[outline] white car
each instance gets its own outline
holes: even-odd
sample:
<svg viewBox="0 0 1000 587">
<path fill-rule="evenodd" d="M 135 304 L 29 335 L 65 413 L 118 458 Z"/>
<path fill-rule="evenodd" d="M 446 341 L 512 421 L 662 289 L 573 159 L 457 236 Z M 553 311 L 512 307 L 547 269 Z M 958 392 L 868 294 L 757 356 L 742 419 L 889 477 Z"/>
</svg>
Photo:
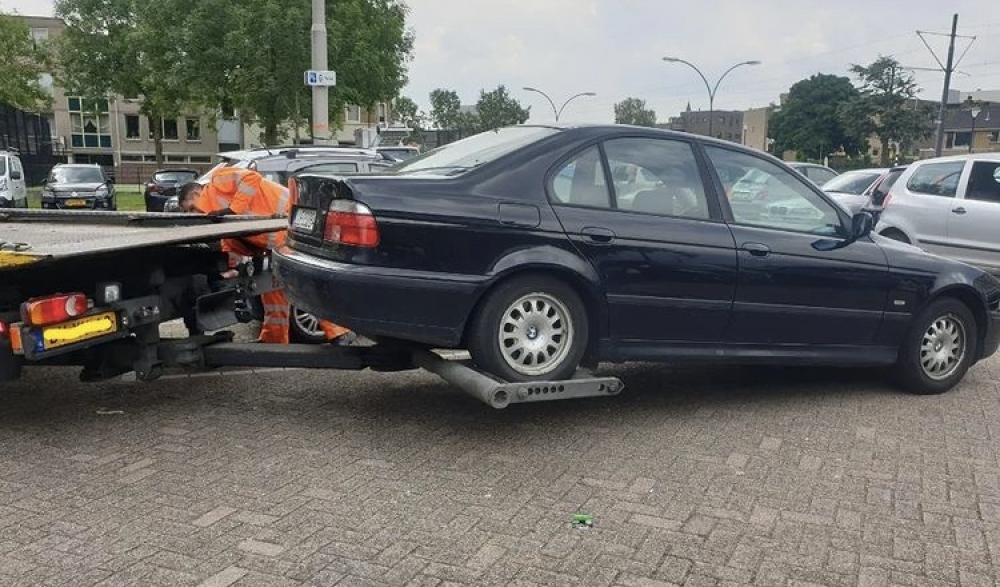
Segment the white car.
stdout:
<svg viewBox="0 0 1000 587">
<path fill-rule="evenodd" d="M 18 156 L 12 152 L 0 151 L 0 208 L 28 208 L 28 203 L 26 181 L 24 175 L 24 169 Z"/>
<path fill-rule="evenodd" d="M 993 272 L 1000 272 L 1000 152 L 943 157 L 919 161 L 910 165 L 892 186 L 883 204 L 884 209 L 876 227 L 877 232 L 884 236 L 919 246 L 930 252 L 982 267 Z"/>
<path fill-rule="evenodd" d="M 870 188 L 890 169 L 886 168 L 872 168 L 848 171 L 831 179 L 821 186 L 822 191 L 833 197 L 853 213 L 861 210 L 868 202 Z"/>
</svg>

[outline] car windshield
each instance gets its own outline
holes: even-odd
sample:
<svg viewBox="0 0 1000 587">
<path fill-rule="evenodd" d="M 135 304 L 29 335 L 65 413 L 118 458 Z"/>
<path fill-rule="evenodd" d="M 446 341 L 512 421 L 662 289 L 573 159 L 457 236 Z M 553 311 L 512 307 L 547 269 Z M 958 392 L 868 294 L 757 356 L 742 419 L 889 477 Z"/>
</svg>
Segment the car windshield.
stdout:
<svg viewBox="0 0 1000 587">
<path fill-rule="evenodd" d="M 197 176 L 195 172 L 187 171 L 165 171 L 165 172 L 156 172 L 153 177 L 154 181 L 162 183 L 187 183 L 195 180 Z"/>
<path fill-rule="evenodd" d="M 858 195 L 862 194 L 872 183 L 880 177 L 880 172 L 876 171 L 851 171 L 835 177 L 823 184 L 822 188 L 824 191 Z"/>
<path fill-rule="evenodd" d="M 522 147 L 557 133 L 558 129 L 544 127 L 516 126 L 485 132 L 442 146 L 416 157 L 409 159 L 391 169 L 399 173 L 438 173 L 446 175 L 453 175 L 492 161 Z"/>
<path fill-rule="evenodd" d="M 104 183 L 104 178 L 102 172 L 99 168 L 93 167 L 57 167 L 52 170 L 49 178 L 49 182 L 56 183 Z"/>
</svg>

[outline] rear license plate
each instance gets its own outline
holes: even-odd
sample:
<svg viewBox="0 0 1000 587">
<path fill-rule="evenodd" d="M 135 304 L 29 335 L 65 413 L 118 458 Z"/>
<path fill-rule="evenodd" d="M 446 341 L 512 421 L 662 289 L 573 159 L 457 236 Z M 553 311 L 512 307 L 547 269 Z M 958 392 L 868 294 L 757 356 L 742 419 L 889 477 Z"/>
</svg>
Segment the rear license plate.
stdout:
<svg viewBox="0 0 1000 587">
<path fill-rule="evenodd" d="M 297 208 L 293 217 L 292 224 L 293 229 L 305 232 L 311 232 L 314 230 L 316 219 L 316 211 L 312 209 Z"/>
<path fill-rule="evenodd" d="M 41 327 L 41 335 L 43 340 L 44 350 L 48 350 L 114 333 L 118 331 L 117 315 L 113 312 L 106 312 L 50 326 Z"/>
<path fill-rule="evenodd" d="M 87 204 L 86 200 L 80 199 L 70 199 L 66 200 L 64 205 L 67 207 L 85 207 Z"/>
</svg>

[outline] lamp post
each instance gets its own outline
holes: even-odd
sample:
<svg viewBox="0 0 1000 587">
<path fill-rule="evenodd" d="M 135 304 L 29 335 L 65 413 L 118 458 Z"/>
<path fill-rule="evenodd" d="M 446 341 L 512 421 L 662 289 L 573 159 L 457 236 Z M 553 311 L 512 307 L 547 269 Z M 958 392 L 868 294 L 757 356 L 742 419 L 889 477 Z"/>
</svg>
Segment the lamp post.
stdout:
<svg viewBox="0 0 1000 587">
<path fill-rule="evenodd" d="M 531 87 L 523 87 L 523 90 L 539 93 L 547 99 L 553 110 L 556 122 L 558 122 L 561 115 L 565 107 L 574 99 L 585 96 L 592 97 L 597 95 L 593 92 L 585 92 L 579 93 L 567 99 L 557 111 L 557 109 L 552 99 L 544 92 L 538 89 Z"/>
<path fill-rule="evenodd" d="M 711 86 L 704 74 L 693 64 L 685 60 L 674 57 L 662 57 L 663 61 L 670 63 L 682 63 L 690 67 L 696 71 L 704 83 L 709 95 L 709 128 L 708 132 L 709 136 L 713 136 L 714 100 L 715 96 L 721 82 L 730 72 L 739 67 L 744 66 L 758 65 L 762 62 L 758 60 L 751 60 L 738 63 L 732 66 L 728 69 L 719 77 L 714 86 Z"/>
<path fill-rule="evenodd" d="M 981 110 L 980 105 L 972 100 L 971 95 L 967 101 L 969 105 L 969 111 L 971 115 L 971 125 L 970 140 L 968 148 L 968 153 L 972 153 L 975 140 L 975 130 L 977 118 Z"/>
</svg>

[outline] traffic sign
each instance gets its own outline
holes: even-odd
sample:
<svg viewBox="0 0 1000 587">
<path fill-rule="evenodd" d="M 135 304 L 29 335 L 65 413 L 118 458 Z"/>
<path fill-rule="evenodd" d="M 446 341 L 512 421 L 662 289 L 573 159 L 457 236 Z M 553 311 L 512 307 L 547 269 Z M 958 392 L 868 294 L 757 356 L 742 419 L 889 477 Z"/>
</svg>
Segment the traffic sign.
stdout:
<svg viewBox="0 0 1000 587">
<path fill-rule="evenodd" d="M 336 86 L 336 73 L 333 71 L 329 71 L 307 70 L 304 76 L 306 86 Z"/>
</svg>

